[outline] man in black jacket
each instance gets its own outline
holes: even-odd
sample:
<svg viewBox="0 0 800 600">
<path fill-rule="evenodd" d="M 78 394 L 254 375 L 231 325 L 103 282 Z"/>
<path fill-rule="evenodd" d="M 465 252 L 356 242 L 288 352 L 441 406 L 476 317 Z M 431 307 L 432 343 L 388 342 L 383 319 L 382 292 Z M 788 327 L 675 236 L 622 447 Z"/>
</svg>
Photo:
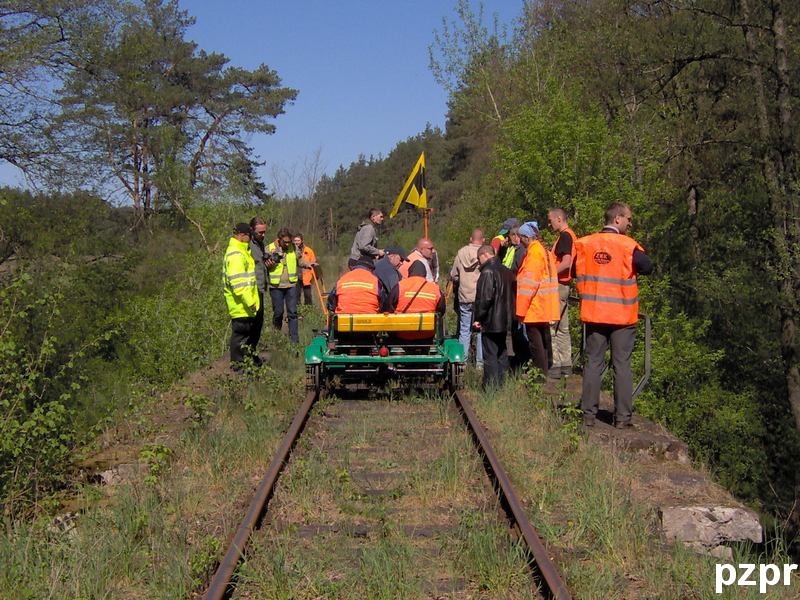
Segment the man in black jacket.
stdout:
<svg viewBox="0 0 800 600">
<path fill-rule="evenodd" d="M 484 363 L 483 382 L 484 387 L 493 386 L 499 387 L 503 384 L 505 373 L 509 365 L 506 340 L 508 332 L 512 326 L 515 312 L 514 273 L 501 264 L 492 245 L 483 245 L 477 252 L 481 272 L 477 283 L 474 308 L 474 327 L 481 331 Z"/>
</svg>

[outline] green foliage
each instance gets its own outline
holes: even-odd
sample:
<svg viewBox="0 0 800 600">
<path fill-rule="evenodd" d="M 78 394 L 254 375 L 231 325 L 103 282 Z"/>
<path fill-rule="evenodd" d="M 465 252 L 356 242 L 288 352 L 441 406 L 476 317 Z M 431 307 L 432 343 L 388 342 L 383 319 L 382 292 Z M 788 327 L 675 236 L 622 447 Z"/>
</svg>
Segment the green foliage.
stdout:
<svg viewBox="0 0 800 600">
<path fill-rule="evenodd" d="M 218 538 L 212 536 L 208 536 L 201 541 L 198 547 L 194 548 L 190 557 L 190 576 L 195 587 L 199 587 L 206 583 L 218 561 L 220 552 L 222 548 L 222 544 Z"/>
<path fill-rule="evenodd" d="M 61 95 L 61 111 L 48 132 L 62 152 L 67 148 L 80 153 L 82 159 L 77 169 L 68 152 L 69 164 L 56 166 L 74 172 L 83 170 L 87 181 L 96 182 L 99 173 L 106 174 L 122 185 L 136 211 L 143 215 L 170 205 L 183 213 L 194 189 L 210 184 L 217 190 L 227 183 L 236 182 L 251 195 L 266 197 L 256 176 L 253 154 L 242 137 L 253 132 L 270 134 L 276 129 L 272 122 L 297 95 L 296 90 L 282 87 L 278 74 L 263 64 L 251 70 L 228 65 L 228 59 L 220 53 L 203 51 L 184 37 L 195 20 L 173 0 L 146 0 L 142 4 L 122 2 L 111 19 L 100 19 L 99 31 L 76 42 L 81 51 L 81 63 L 91 64 L 91 68 L 79 68 L 69 73 Z"/>
<path fill-rule="evenodd" d="M 227 239 L 231 223 L 248 219 L 252 207 L 239 202 L 199 203 L 186 209 L 196 225 L 189 224 L 184 216 L 167 214 L 151 221 L 153 233 L 131 233 L 131 209 L 115 209 L 89 195 L 42 196 L 7 189 L 0 191 L 0 214 L 8 243 L 0 258 L 0 404 L 4 417 L 0 424 L 0 501 L 6 514 L 13 516 L 29 512 L 51 492 L 64 485 L 76 445 L 89 440 L 113 416 L 124 410 L 134 409 L 157 388 L 171 384 L 191 370 L 215 359 L 224 352 L 229 323 L 220 291 L 221 247 Z M 191 397 L 190 404 L 198 423 L 208 419 L 213 407 L 200 397 Z M 208 252 L 198 240 L 197 226 L 202 228 L 209 243 L 218 247 Z"/>
<path fill-rule="evenodd" d="M 145 476 L 144 481 L 149 484 L 155 484 L 167 469 L 172 450 L 168 447 L 162 444 L 154 443 L 156 444 L 145 444 L 140 451 L 139 457 L 148 466 L 148 475 Z"/>
<path fill-rule="evenodd" d="M 229 320 L 224 310 L 220 310 L 220 257 L 210 255 L 201 249 L 185 257 L 185 270 L 164 285 L 157 294 L 136 298 L 119 317 L 126 336 L 125 347 L 119 350 L 125 362 L 133 367 L 137 374 L 156 384 L 164 384 L 175 380 L 188 371 L 212 360 L 223 352 Z"/>
<path fill-rule="evenodd" d="M 31 274 L 21 273 L 0 291 L 0 378 L 0 411 L 3 416 L 0 422 L 0 497 L 5 514 L 12 514 L 26 507 L 40 495 L 41 491 L 62 481 L 61 469 L 66 461 L 73 435 L 66 404 L 80 384 L 73 380 L 70 386 L 64 386 L 66 371 L 71 368 L 76 355 L 71 353 L 66 364 L 58 365 L 55 360 L 60 348 L 58 340 L 54 335 L 52 318 L 44 318 L 44 314 L 55 315 L 61 298 L 59 294 L 42 291 Z M 53 394 L 53 388 L 64 390 Z"/>
<path fill-rule="evenodd" d="M 196 425 L 205 425 L 214 415 L 214 403 L 212 399 L 202 394 L 189 391 L 184 401 L 184 405 L 192 411 L 191 418 Z"/>
<path fill-rule="evenodd" d="M 724 389 L 718 365 L 724 356 L 723 350 L 715 350 L 707 344 L 710 322 L 693 319 L 684 313 L 674 314 L 667 299 L 670 287 L 668 280 L 652 280 L 643 285 L 642 296 L 651 299 L 654 338 L 652 348 L 652 374 L 650 382 L 637 400 L 637 406 L 644 414 L 662 422 L 677 435 L 687 441 L 694 456 L 708 464 L 728 488 L 744 498 L 755 500 L 765 478 L 763 467 L 767 459 L 767 449 L 762 442 L 765 430 L 752 386 L 742 385 L 735 392 Z M 643 344 L 639 344 L 634 357 L 635 370 L 643 371 L 644 350 Z M 746 446 L 741 445 L 744 438 L 748 440 Z"/>
<path fill-rule="evenodd" d="M 626 173 L 630 166 L 626 157 L 619 150 L 619 137 L 612 133 L 606 120 L 598 109 L 584 110 L 577 101 L 575 93 L 550 84 L 535 104 L 526 105 L 511 118 L 504 122 L 498 146 L 498 169 L 503 175 L 503 194 L 494 208 L 494 218 L 502 220 L 507 214 L 542 215 L 553 206 L 561 206 L 576 218 L 578 230 L 592 231 L 602 220 L 602 211 L 612 201 L 624 198 L 633 203 L 635 192 L 627 183 Z"/>
</svg>

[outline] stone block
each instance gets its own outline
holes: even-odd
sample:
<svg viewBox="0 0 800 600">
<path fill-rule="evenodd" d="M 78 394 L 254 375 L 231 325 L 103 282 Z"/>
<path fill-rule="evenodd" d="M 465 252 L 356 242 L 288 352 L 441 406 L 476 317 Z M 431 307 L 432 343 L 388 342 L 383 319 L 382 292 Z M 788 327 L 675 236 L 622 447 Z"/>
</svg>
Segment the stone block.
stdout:
<svg viewBox="0 0 800 600">
<path fill-rule="evenodd" d="M 714 506 L 690 506 L 688 507 L 660 507 L 659 512 L 662 529 L 668 540 L 682 542 L 694 548 L 701 547 L 708 551 L 728 542 L 749 540 L 755 543 L 761 543 L 763 539 L 763 531 L 757 515 L 751 511 L 736 507 Z"/>
</svg>

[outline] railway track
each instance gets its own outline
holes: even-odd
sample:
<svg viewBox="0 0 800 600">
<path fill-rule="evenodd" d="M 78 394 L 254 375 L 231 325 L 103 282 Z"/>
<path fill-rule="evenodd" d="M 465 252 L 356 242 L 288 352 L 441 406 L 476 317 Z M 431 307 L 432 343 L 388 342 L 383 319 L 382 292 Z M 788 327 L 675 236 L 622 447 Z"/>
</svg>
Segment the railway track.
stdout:
<svg viewBox="0 0 800 600">
<path fill-rule="evenodd" d="M 501 508 L 506 520 L 512 527 L 517 539 L 516 548 L 521 554 L 530 578 L 530 592 L 535 597 L 554 598 L 559 600 L 571 598 L 562 578 L 538 535 L 527 518 L 521 503 L 469 401 L 463 392 L 452 394 L 453 404 L 461 417 L 496 497 L 492 498 L 493 503 Z M 315 393 L 309 392 L 302 403 L 264 477 L 256 490 L 244 519 L 239 527 L 204 596 L 208 600 L 232 597 L 237 587 L 237 567 L 240 563 L 255 531 L 261 527 L 277 487 L 278 481 L 301 435 L 304 431 L 313 407 L 320 397 Z M 434 427 L 424 442 L 416 438 L 411 442 L 431 447 L 444 435 Z M 392 413 L 378 414 L 377 419 L 398 422 L 411 417 Z M 362 414 L 364 408 L 375 405 L 374 400 L 361 405 L 354 404 L 350 408 L 350 414 Z M 388 490 L 372 489 L 362 490 L 361 494 L 384 493 Z M 430 415 L 420 414 L 421 424 L 431 420 Z M 370 478 L 381 480 L 380 473 L 367 473 Z M 399 467 L 383 458 L 384 466 Z M 351 474 L 342 469 L 340 475 L 350 478 Z M 343 407 L 333 418 L 342 418 Z M 396 452 L 399 446 L 386 448 Z M 456 447 L 455 457 L 462 452 Z M 367 536 L 366 531 L 355 535 Z M 409 531 L 410 536 L 419 532 Z"/>
</svg>

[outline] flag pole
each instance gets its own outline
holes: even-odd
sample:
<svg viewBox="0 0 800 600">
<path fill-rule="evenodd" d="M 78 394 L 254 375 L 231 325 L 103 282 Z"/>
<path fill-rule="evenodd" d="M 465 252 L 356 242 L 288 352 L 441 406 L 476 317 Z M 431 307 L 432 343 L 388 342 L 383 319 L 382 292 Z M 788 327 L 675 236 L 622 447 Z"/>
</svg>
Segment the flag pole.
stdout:
<svg viewBox="0 0 800 600">
<path fill-rule="evenodd" d="M 424 234 L 423 237 L 428 240 L 428 224 L 429 214 L 431 209 L 425 208 L 423 211 Z"/>
</svg>

